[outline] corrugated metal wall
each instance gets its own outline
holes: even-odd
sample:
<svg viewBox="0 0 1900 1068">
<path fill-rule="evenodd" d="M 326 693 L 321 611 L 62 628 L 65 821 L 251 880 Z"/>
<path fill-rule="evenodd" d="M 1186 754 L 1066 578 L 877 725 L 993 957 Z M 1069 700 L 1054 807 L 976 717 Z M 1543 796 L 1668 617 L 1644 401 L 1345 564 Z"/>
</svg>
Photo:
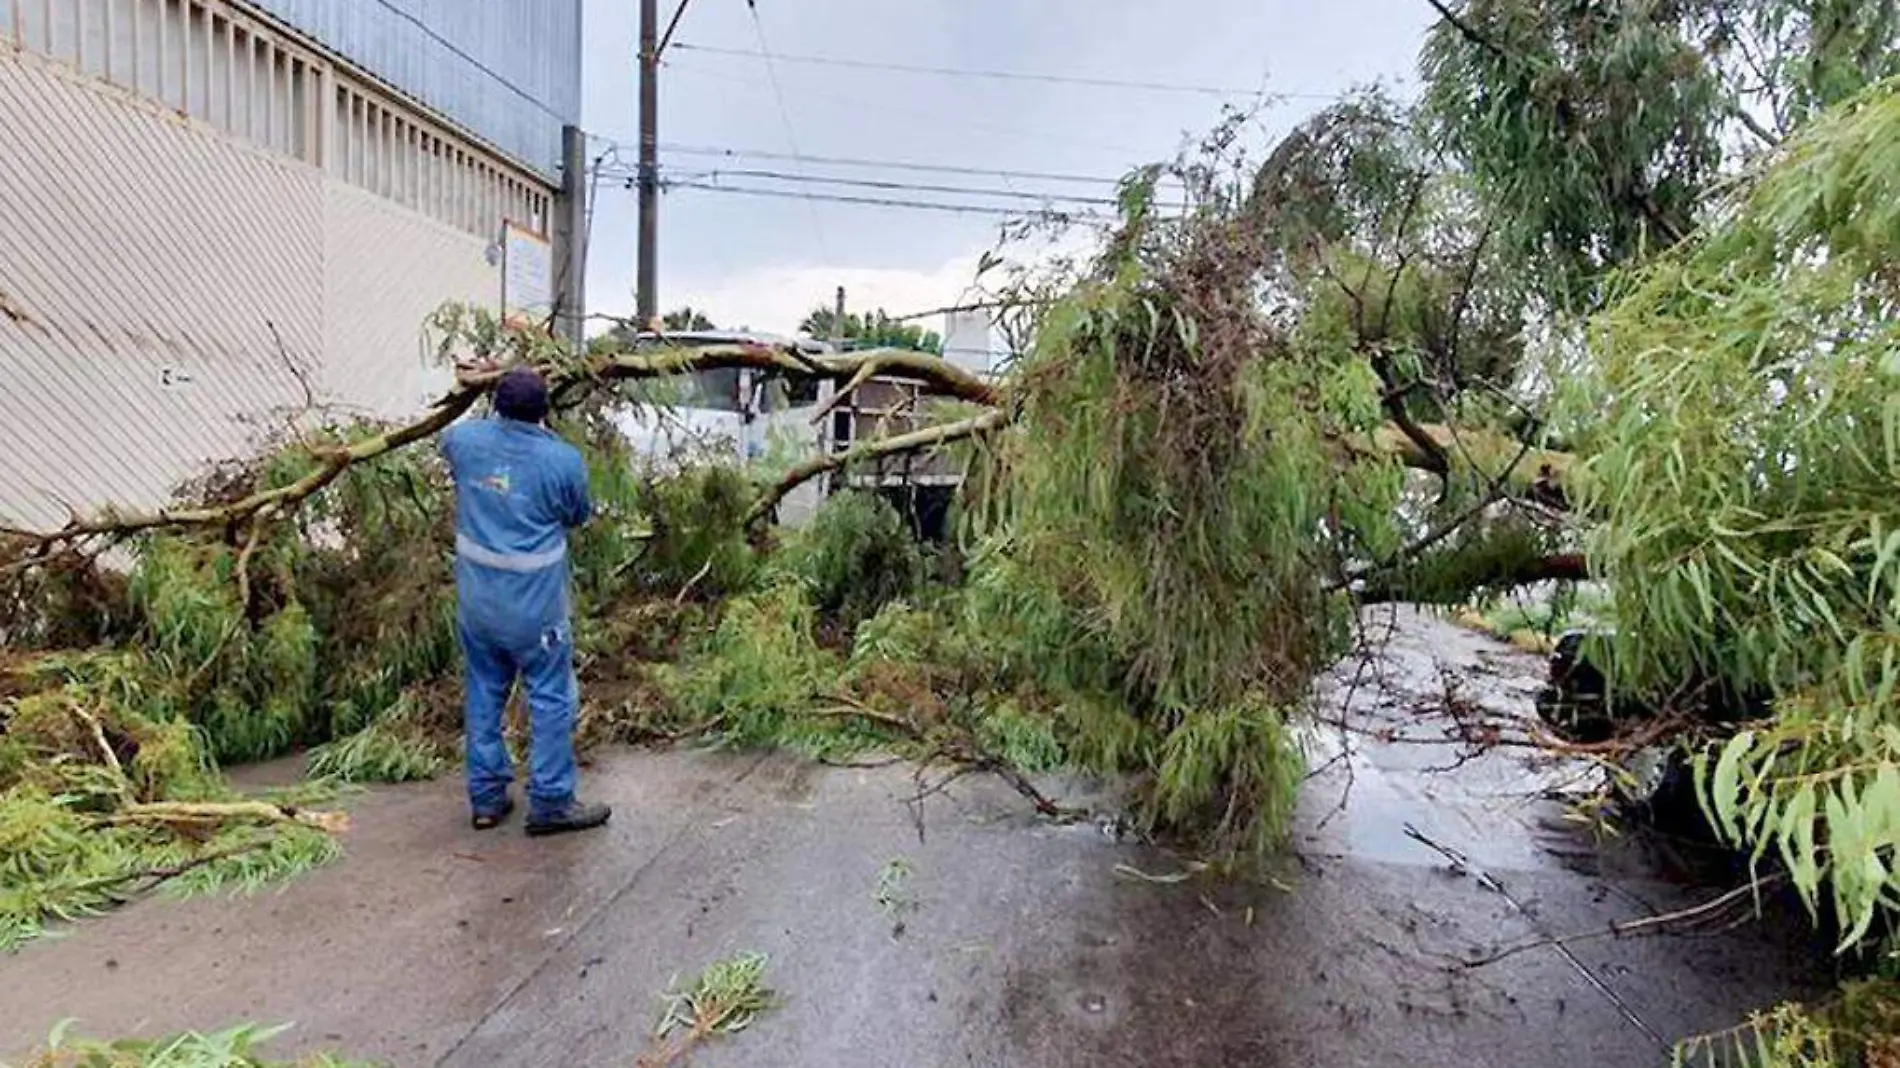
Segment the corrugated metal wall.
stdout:
<svg viewBox="0 0 1900 1068">
<path fill-rule="evenodd" d="M 391 202 L 334 180 L 326 184 L 324 237 L 325 355 L 320 381 L 329 394 L 367 414 L 389 419 L 411 416 L 450 386 L 452 374 L 425 359 L 419 326 L 448 298 L 499 307 L 500 272 L 485 261 L 485 245 L 452 228 L 430 222 Z"/>
<path fill-rule="evenodd" d="M 582 0 L 249 0 L 469 130 L 553 182 L 560 171 L 562 125 L 580 125 Z"/>
<path fill-rule="evenodd" d="M 489 240 L 497 237 L 502 217 L 547 231 L 555 188 L 535 172 L 500 155 L 369 80 L 335 64 L 328 54 L 290 39 L 282 30 L 230 0 L 0 0 L 0 38 L 105 80 L 249 142 L 325 168 L 332 174 Z M 544 135 L 560 141 L 560 123 L 540 114 Z"/>
<path fill-rule="evenodd" d="M 496 303 L 499 273 L 484 261 L 484 240 L 331 177 L 310 164 L 255 146 L 65 65 L 9 49 L 0 51 L 0 264 L 0 519 L 35 526 L 57 525 L 71 509 L 159 504 L 177 482 L 212 461 L 245 455 L 303 399 L 306 384 L 326 399 L 393 415 L 413 410 L 433 381 L 420 364 L 420 321 L 444 299 Z"/>
</svg>

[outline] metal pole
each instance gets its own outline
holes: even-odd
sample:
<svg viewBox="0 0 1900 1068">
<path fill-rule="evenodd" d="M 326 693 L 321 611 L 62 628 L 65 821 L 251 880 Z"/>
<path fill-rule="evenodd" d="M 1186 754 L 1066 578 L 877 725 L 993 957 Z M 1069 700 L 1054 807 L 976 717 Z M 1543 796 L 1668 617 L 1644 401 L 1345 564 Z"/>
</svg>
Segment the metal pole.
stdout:
<svg viewBox="0 0 1900 1068">
<path fill-rule="evenodd" d="M 842 352 L 844 345 L 845 288 L 841 285 L 836 288 L 833 320 L 829 340 L 834 351 Z M 835 431 L 838 411 L 847 411 L 841 408 L 836 410 L 821 429 L 821 449 L 837 451 L 838 440 Z M 837 473 L 828 471 L 820 481 L 819 494 L 826 499 L 837 490 Z M 851 432 L 855 432 L 856 417 L 855 412 L 846 412 L 846 418 Z M 828 385 L 826 400 L 830 391 L 837 389 L 837 384 Z M 855 408 L 855 398 L 850 402 Z"/>
<path fill-rule="evenodd" d="M 640 132 L 638 174 L 638 253 L 636 299 L 641 329 L 648 329 L 657 315 L 656 269 L 657 265 L 657 140 L 658 0 L 641 0 L 640 57 Z"/>
</svg>

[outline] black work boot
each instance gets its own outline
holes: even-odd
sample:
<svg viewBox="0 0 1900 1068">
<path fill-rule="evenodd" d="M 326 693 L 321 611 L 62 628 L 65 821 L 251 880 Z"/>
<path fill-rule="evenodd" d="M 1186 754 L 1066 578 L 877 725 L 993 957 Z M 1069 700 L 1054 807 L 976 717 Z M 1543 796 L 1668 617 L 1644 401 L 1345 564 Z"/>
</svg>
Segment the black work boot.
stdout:
<svg viewBox="0 0 1900 1068">
<path fill-rule="evenodd" d="M 610 806 L 597 803 L 582 803 L 577 801 L 570 803 L 563 811 L 530 817 L 524 826 L 528 836 L 543 836 L 592 829 L 606 824 L 611 814 Z"/>
<path fill-rule="evenodd" d="M 491 811 L 474 813 L 472 817 L 472 826 L 478 830 L 486 830 L 494 828 L 507 819 L 516 806 L 511 797 L 504 796 L 502 803 L 499 807 Z"/>
</svg>

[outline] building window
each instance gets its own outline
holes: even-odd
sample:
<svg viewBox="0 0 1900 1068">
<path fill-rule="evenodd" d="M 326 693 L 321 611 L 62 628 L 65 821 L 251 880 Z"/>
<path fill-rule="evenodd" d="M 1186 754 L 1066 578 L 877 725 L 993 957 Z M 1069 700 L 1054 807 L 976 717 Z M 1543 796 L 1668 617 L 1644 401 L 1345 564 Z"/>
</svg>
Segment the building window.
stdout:
<svg viewBox="0 0 1900 1068">
<path fill-rule="evenodd" d="M 784 383 L 784 394 L 786 406 L 793 409 L 812 406 L 818 403 L 820 384 L 815 378 L 801 376 L 786 379 Z"/>
</svg>

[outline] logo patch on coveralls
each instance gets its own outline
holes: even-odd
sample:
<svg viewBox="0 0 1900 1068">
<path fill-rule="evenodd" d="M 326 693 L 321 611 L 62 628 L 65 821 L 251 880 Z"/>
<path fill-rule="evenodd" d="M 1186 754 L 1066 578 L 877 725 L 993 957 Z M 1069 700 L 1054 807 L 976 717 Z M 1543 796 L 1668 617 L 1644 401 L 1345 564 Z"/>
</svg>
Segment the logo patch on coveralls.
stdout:
<svg viewBox="0 0 1900 1068">
<path fill-rule="evenodd" d="M 510 494 L 512 484 L 509 469 L 502 468 L 476 481 L 477 486 L 504 495 Z"/>
</svg>

